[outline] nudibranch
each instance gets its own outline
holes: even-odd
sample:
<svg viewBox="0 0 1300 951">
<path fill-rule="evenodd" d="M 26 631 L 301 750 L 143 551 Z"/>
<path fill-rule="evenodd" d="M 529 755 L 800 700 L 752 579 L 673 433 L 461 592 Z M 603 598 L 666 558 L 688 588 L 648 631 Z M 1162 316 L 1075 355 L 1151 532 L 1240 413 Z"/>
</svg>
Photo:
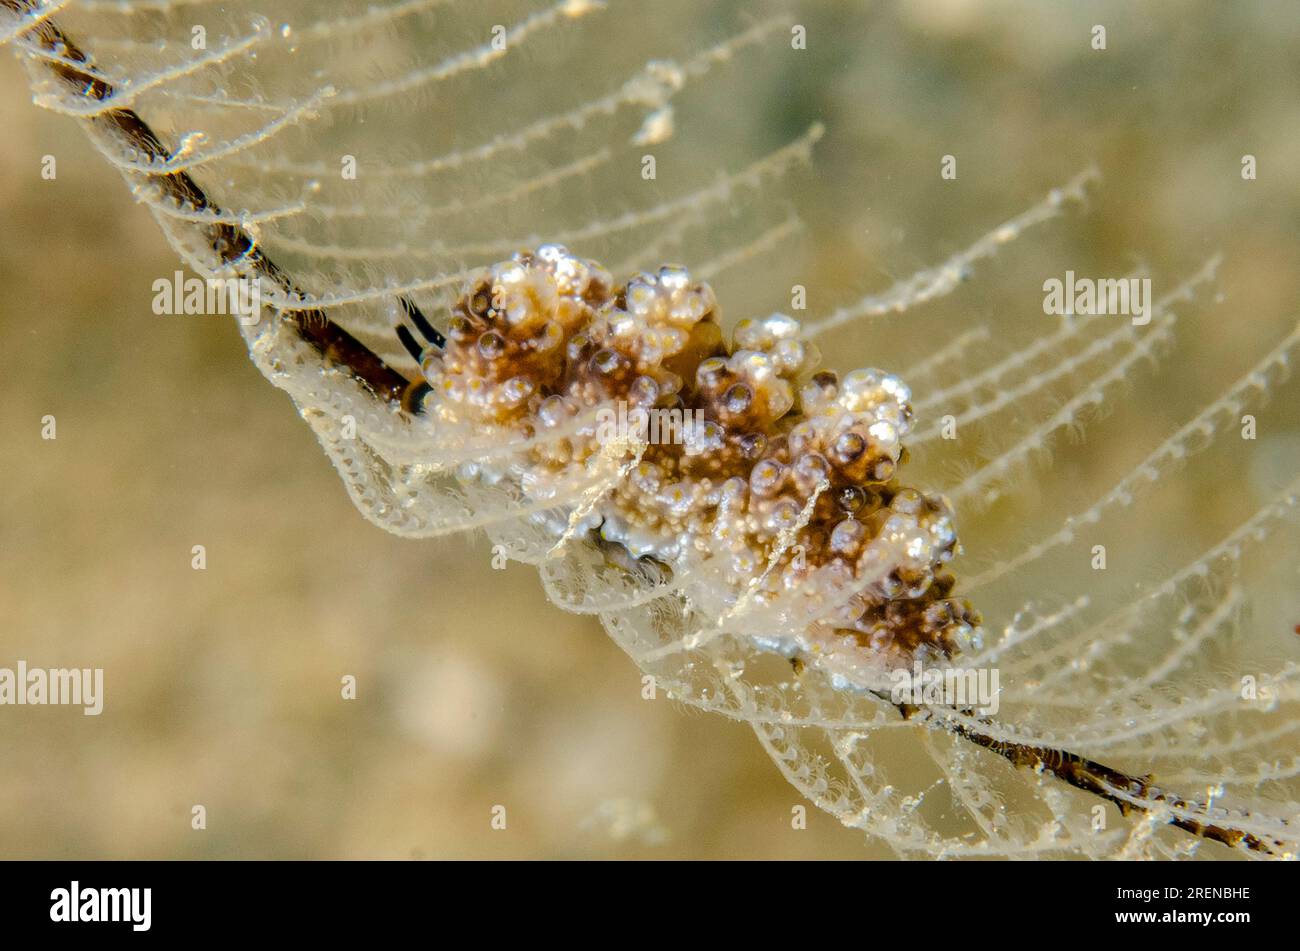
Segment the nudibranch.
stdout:
<svg viewBox="0 0 1300 951">
<path fill-rule="evenodd" d="M 462 479 L 499 479 L 506 467 L 532 499 L 562 498 L 569 487 L 581 486 L 610 440 L 594 420 L 601 410 L 619 406 L 620 419 L 645 419 L 653 410 L 691 420 L 664 439 L 641 439 L 637 453 L 582 514 L 581 530 L 589 539 L 630 559 L 651 559 L 676 573 L 708 567 L 734 604 L 741 597 L 758 604 L 796 592 L 806 601 L 821 592 L 853 591 L 803 631 L 802 643 L 868 652 L 890 663 L 949 658 L 978 642 L 980 618 L 968 602 L 953 596 L 955 578 L 945 566 L 960 549 L 948 501 L 898 481 L 912 416 L 909 388 L 897 377 L 871 368 L 843 375 L 815 368 L 819 357 L 795 320 L 782 314 L 739 322 L 728 344 L 721 329 L 714 291 L 678 265 L 638 274 L 620 286 L 599 264 L 549 244 L 485 269 L 470 281 L 454 306 L 446 337 L 421 351 L 420 412 L 435 422 L 522 439 L 526 447 L 506 462 L 462 466 Z M 882 546 L 890 552 L 885 571 L 879 570 Z"/>
</svg>

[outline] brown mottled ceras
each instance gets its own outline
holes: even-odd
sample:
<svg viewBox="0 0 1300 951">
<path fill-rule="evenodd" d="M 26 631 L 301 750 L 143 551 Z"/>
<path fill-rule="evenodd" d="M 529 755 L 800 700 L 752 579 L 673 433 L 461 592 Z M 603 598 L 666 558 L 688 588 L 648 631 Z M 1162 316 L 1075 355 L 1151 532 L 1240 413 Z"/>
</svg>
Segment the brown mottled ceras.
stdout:
<svg viewBox="0 0 1300 951">
<path fill-rule="evenodd" d="M 666 266 L 617 286 L 602 267 L 551 244 L 483 270 L 455 304 L 445 347 L 425 350 L 421 366 L 430 387 L 422 408 L 432 419 L 537 437 L 513 464 L 527 493 L 539 500 L 570 482 L 603 448 L 592 414 L 621 402 L 625 410 L 699 410 L 699 423 L 655 444 L 642 444 L 640 458 L 602 498 L 590 518 L 590 537 L 626 560 L 651 558 L 677 572 L 714 559 L 733 595 L 762 601 L 812 585 L 828 590 L 853 586 L 860 558 L 870 547 L 888 540 L 899 554 L 891 571 L 804 632 L 803 649 L 849 641 L 894 661 L 925 655 L 949 657 L 979 638 L 979 618 L 966 601 L 950 597 L 955 580 L 942 566 L 959 550 L 950 510 L 945 499 L 902 485 L 896 477 L 911 419 L 910 392 L 898 378 L 875 370 L 813 372 L 818 354 L 800 339 L 799 323 L 784 315 L 740 322 L 728 346 L 718 325 L 715 293 L 681 267 Z M 489 473 L 469 465 L 461 477 L 486 478 Z"/>
</svg>

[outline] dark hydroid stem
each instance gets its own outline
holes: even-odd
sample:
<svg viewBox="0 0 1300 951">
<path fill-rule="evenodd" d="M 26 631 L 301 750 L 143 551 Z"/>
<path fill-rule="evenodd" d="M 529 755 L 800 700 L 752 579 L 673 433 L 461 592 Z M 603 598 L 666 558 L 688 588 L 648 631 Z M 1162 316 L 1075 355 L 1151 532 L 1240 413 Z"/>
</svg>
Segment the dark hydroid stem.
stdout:
<svg viewBox="0 0 1300 951">
<path fill-rule="evenodd" d="M 1153 784 L 1154 776 L 1137 777 L 1067 750 L 1000 740 L 962 723 L 944 720 L 939 723 L 948 732 L 1001 756 L 1016 766 L 1049 773 L 1065 783 L 1116 804 L 1125 816 L 1134 810 L 1146 813 L 1149 809 L 1120 794 L 1124 793 L 1147 802 L 1163 804 L 1183 812 L 1209 812 L 1204 804 L 1199 804 L 1163 790 Z M 1279 856 L 1281 844 L 1243 831 L 1188 817 L 1173 816 L 1168 823 L 1197 836 L 1219 842 L 1234 848 L 1242 848 L 1272 856 Z M 910 704 L 895 704 L 906 720 L 914 716 L 922 709 Z M 878 697 L 893 702 L 886 694 L 875 692 Z M 992 725 L 990 721 L 976 718 L 980 722 Z"/>
<path fill-rule="evenodd" d="M 411 382 L 332 320 L 321 310 L 291 311 L 287 316 L 301 337 L 329 362 L 344 367 L 379 397 L 390 402 L 399 401 Z M 35 23 L 24 35 L 35 36 L 42 48 L 58 58 L 43 60 L 45 66 L 74 94 L 98 102 L 112 99 L 114 87 L 98 75 L 84 52 L 50 18 Z M 235 225 L 218 223 L 205 227 L 209 243 L 223 264 L 239 263 L 281 289 L 288 297 L 302 294 L 289 276 L 269 259 L 244 230 Z M 88 120 L 103 127 L 138 150 L 148 160 L 166 161 L 173 153 L 133 109 L 111 109 Z M 147 173 L 173 201 L 200 210 L 220 210 L 186 171 Z M 24 17 L 41 11 L 35 0 L 0 0 L 0 6 Z"/>
</svg>

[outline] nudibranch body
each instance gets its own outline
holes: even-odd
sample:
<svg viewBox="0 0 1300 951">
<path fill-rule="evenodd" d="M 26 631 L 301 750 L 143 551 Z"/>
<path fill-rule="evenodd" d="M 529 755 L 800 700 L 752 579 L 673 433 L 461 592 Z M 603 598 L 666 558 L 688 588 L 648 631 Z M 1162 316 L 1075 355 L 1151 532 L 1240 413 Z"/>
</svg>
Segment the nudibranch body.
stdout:
<svg viewBox="0 0 1300 951">
<path fill-rule="evenodd" d="M 637 275 L 619 287 L 602 267 L 551 244 L 483 270 L 455 304 L 445 346 L 426 349 L 421 366 L 429 387 L 421 411 L 437 424 L 527 438 L 526 446 L 507 462 L 464 466 L 457 475 L 466 480 L 516 479 L 532 501 L 588 498 L 585 509 L 571 505 L 578 533 L 636 559 L 651 559 L 674 572 L 706 573 L 725 590 L 720 610 L 793 601 L 808 608 L 797 650 L 856 650 L 895 664 L 918 658 L 947 659 L 979 639 L 979 619 L 968 603 L 951 596 L 955 579 L 944 567 L 959 549 L 948 501 L 902 484 L 897 478 L 911 421 L 910 392 L 899 378 L 876 370 L 816 371 L 817 355 L 795 320 L 780 314 L 739 323 L 728 345 L 718 324 L 713 290 L 676 265 Z M 645 428 L 613 447 L 606 422 L 617 407 L 616 419 L 644 421 L 658 413 L 679 424 L 648 440 Z M 557 537 L 576 528 L 562 519 L 553 524 Z M 596 471 L 606 474 L 598 492 L 589 492 Z"/>
</svg>

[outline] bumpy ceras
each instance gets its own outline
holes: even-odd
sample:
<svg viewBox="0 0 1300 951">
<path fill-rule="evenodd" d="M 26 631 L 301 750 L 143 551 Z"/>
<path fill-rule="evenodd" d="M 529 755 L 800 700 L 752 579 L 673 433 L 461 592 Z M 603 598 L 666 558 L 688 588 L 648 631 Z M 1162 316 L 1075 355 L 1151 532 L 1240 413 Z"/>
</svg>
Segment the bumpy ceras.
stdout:
<svg viewBox="0 0 1300 951">
<path fill-rule="evenodd" d="M 909 389 L 896 377 L 868 368 L 840 377 L 830 371 L 813 372 L 817 356 L 800 338 L 798 322 L 784 315 L 740 322 L 728 347 L 717 322 L 713 290 L 676 265 L 641 274 L 617 288 L 604 268 L 552 244 L 493 266 L 474 279 L 454 307 L 445 349 L 426 350 L 422 368 L 430 387 L 423 411 L 433 419 L 460 426 L 498 427 L 512 436 L 541 436 L 511 464 L 529 497 L 543 499 L 574 483 L 601 449 L 594 413 L 601 407 L 702 410 L 702 424 L 686 428 L 681 440 L 643 446 L 640 462 L 593 507 L 589 524 L 608 548 L 617 546 L 634 558 L 652 558 L 677 572 L 707 559 L 733 589 L 732 602 L 766 569 L 773 551 L 783 547 L 775 566 L 746 597 L 760 602 L 808 587 L 851 589 L 864 553 L 888 539 L 897 555 L 890 571 L 805 631 L 803 647 L 855 642 L 883 658 L 949 657 L 978 638 L 979 618 L 967 602 L 950 597 L 955 578 L 943 568 L 959 548 L 947 500 L 900 484 L 896 478 L 911 418 Z M 500 477 L 472 465 L 459 474 L 465 479 Z M 821 487 L 805 525 L 800 516 Z"/>
</svg>

